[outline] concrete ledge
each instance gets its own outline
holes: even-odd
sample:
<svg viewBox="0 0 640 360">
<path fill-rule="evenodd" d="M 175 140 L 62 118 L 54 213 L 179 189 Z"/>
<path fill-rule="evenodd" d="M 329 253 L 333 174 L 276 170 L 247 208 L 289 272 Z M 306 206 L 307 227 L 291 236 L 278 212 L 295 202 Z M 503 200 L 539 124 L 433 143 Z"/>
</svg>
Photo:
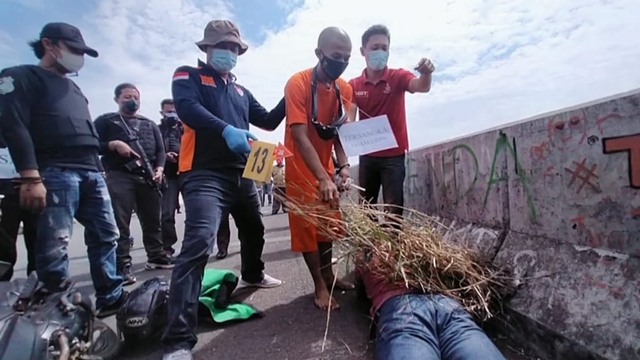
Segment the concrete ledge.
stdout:
<svg viewBox="0 0 640 360">
<path fill-rule="evenodd" d="M 637 333 L 640 322 L 640 298 L 637 293 L 640 288 L 640 278 L 626 277 L 625 274 L 638 274 L 640 270 L 640 261 L 628 256 L 604 253 L 598 250 L 581 248 L 552 239 L 510 232 L 495 261 L 497 265 L 511 267 L 516 275 L 524 279 L 524 284 L 506 306 L 513 312 L 519 314 L 530 323 L 537 323 L 532 329 L 553 330 L 548 336 L 563 336 L 586 349 L 578 353 L 555 354 L 548 359 L 562 358 L 576 359 L 587 350 L 593 356 L 600 356 L 607 359 L 640 359 L 637 339 L 633 334 Z M 518 334 L 507 328 L 507 334 L 529 337 L 533 331 L 526 328 L 520 328 L 525 332 Z M 558 347 L 559 350 L 569 351 L 571 347 Z M 532 346 L 540 348 L 540 344 L 531 343 Z M 546 355 L 554 354 L 545 350 Z"/>
</svg>

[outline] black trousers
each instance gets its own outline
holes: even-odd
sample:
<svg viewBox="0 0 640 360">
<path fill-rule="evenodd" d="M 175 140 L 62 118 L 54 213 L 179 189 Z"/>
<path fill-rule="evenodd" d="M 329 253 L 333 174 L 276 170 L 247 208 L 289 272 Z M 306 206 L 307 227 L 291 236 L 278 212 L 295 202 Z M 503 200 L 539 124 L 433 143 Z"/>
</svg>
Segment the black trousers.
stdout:
<svg viewBox="0 0 640 360">
<path fill-rule="evenodd" d="M 132 260 L 130 253 L 131 248 L 130 233 L 130 223 L 134 206 L 142 229 L 144 245 L 148 260 L 154 260 L 163 256 L 163 243 L 161 225 L 161 196 L 145 182 L 143 178 L 137 175 L 121 171 L 111 171 L 107 173 L 106 181 L 112 201 L 116 221 L 120 234 L 117 250 L 117 268 L 121 271 L 124 267 L 131 266 Z"/>
<path fill-rule="evenodd" d="M 13 275 L 13 268 L 17 261 L 17 240 L 20 224 L 23 223 L 23 235 L 27 252 L 27 275 L 35 270 L 35 254 L 34 249 L 37 236 L 37 215 L 29 212 L 20 208 L 19 203 L 19 193 L 12 193 L 6 196 L 1 201 L 0 206 L 2 213 L 0 220 L 0 260 L 11 264 L 13 266 L 7 272 L 0 277 L 0 281 L 10 281 Z"/>
<path fill-rule="evenodd" d="M 387 208 L 387 212 L 402 217 L 404 202 L 405 155 L 401 155 L 391 157 L 382 157 L 360 156 L 359 161 L 359 185 L 366 189 L 362 194 L 365 201 L 371 204 L 376 204 L 378 201 L 378 195 L 382 186 L 383 200 L 386 205 L 394 205 Z"/>
<path fill-rule="evenodd" d="M 220 224 L 218 230 L 216 243 L 219 251 L 221 250 L 228 251 L 228 247 L 230 243 L 230 238 L 231 234 L 230 231 L 230 227 L 229 214 L 227 213 L 222 216 L 220 220 Z"/>
<path fill-rule="evenodd" d="M 177 243 L 178 239 L 175 226 L 175 217 L 179 202 L 179 178 L 166 178 L 167 185 L 163 192 L 162 199 L 162 213 L 161 217 L 162 225 L 162 233 L 164 250 L 173 254 L 174 252 L 173 246 Z"/>
</svg>

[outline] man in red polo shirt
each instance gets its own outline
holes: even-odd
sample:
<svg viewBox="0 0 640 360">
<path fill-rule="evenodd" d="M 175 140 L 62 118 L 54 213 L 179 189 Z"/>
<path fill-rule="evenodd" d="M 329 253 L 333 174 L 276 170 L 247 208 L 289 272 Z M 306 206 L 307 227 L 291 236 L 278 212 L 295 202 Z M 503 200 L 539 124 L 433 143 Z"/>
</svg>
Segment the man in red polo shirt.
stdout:
<svg viewBox="0 0 640 360">
<path fill-rule="evenodd" d="M 426 58 L 421 59 L 415 69 L 421 74 L 419 78 L 406 69 L 391 69 L 386 66 L 389 54 L 390 36 L 389 30 L 383 25 L 373 25 L 362 36 L 361 54 L 366 58 L 367 67 L 360 76 L 349 81 L 354 91 L 350 117 L 354 119 L 357 110 L 361 120 L 383 115 L 387 115 L 398 144 L 398 147 L 361 156 L 359 160 L 359 185 L 365 189 L 363 196 L 368 203 L 377 203 L 378 194 L 382 185 L 384 204 L 393 205 L 388 211 L 402 217 L 403 195 L 403 188 L 405 176 L 405 154 L 408 150 L 408 141 L 405 106 L 405 93 L 425 93 L 430 91 L 434 65 Z"/>
</svg>

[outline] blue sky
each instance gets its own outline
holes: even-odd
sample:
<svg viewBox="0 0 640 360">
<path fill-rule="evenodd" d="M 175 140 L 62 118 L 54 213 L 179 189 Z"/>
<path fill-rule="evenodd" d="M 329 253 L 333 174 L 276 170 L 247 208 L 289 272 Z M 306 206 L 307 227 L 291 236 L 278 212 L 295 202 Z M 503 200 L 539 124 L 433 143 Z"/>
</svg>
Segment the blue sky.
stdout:
<svg viewBox="0 0 640 360">
<path fill-rule="evenodd" d="M 360 34 L 370 25 L 383 22 L 390 28 L 392 35 L 390 66 L 412 69 L 422 56 L 430 58 L 436 66 L 435 82 L 429 95 L 407 95 L 407 111 L 411 148 L 421 146 L 640 87 L 640 20 L 640 0 L 459 0 L 420 2 L 413 0 L 394 0 L 392 9 L 387 0 L 112 0 L 2 0 L 0 6 L 0 68 L 35 61 L 25 42 L 37 37 L 42 26 L 48 21 L 66 21 L 79 27 L 88 43 L 101 53 L 98 59 L 89 58 L 76 81 L 88 97 L 93 117 L 115 109 L 112 91 L 119 82 L 134 82 L 142 92 L 142 114 L 157 120 L 160 100 L 169 96 L 171 75 L 176 67 L 194 63 L 203 55 L 193 43 L 200 40 L 206 22 L 227 17 L 237 23 L 251 49 L 240 59 L 235 71 L 239 79 L 269 109 L 282 97 L 284 84 L 293 73 L 315 65 L 314 51 L 317 35 L 325 26 L 341 26 L 350 34 L 354 45 L 351 64 L 343 76 L 348 79 L 358 75 L 365 65 L 359 51 Z M 255 130 L 262 139 L 273 142 L 282 141 L 283 127 L 272 133 Z"/>
</svg>

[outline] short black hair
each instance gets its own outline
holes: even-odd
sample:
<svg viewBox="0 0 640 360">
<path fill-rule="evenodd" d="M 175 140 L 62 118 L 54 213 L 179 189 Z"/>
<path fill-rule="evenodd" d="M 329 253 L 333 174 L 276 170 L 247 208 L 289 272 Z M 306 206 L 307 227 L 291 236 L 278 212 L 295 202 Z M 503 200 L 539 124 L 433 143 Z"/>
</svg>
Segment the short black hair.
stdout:
<svg viewBox="0 0 640 360">
<path fill-rule="evenodd" d="M 38 39 L 40 40 L 35 40 L 28 42 L 29 45 L 32 49 L 37 59 L 41 60 L 44 56 L 46 51 L 43 44 L 42 45 L 42 40 Z M 58 44 L 59 40 L 55 39 L 50 39 L 53 44 L 56 45 Z"/>
<path fill-rule="evenodd" d="M 161 109 L 164 108 L 165 105 L 174 105 L 174 101 L 172 99 L 168 98 L 161 101 Z"/>
<path fill-rule="evenodd" d="M 114 93 L 116 98 L 118 98 L 121 94 L 124 89 L 133 89 L 137 91 L 139 94 L 139 91 L 136 86 L 130 83 L 123 83 L 116 86 Z"/>
<path fill-rule="evenodd" d="M 379 35 L 385 35 L 388 39 L 390 42 L 390 34 L 389 29 L 384 25 L 378 24 L 372 26 L 366 30 L 362 36 L 362 46 L 365 47 L 372 36 Z"/>
</svg>

